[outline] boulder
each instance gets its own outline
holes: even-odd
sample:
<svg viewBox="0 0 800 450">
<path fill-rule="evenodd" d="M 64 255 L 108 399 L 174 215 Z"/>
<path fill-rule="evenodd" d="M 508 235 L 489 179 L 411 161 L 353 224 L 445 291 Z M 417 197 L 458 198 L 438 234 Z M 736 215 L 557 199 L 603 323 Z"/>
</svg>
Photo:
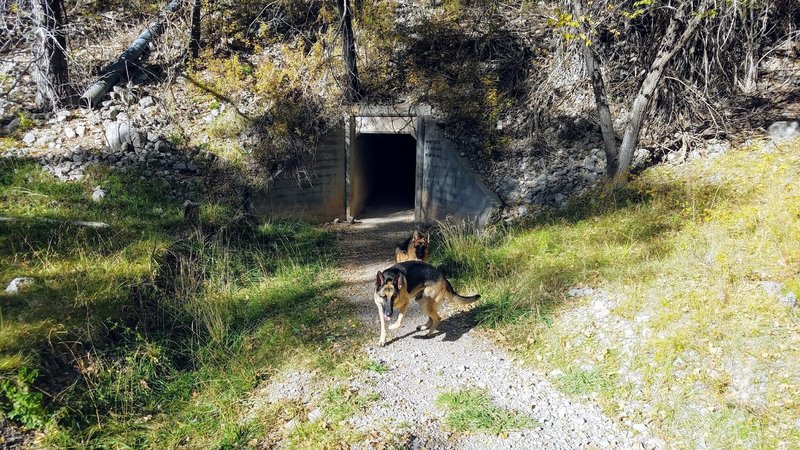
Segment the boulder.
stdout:
<svg viewBox="0 0 800 450">
<path fill-rule="evenodd" d="M 20 124 L 20 120 L 19 118 L 15 118 L 5 126 L 4 130 L 6 134 L 10 136 L 12 134 L 19 128 Z"/>
<path fill-rule="evenodd" d="M 106 143 L 112 150 L 116 151 L 121 150 L 126 147 L 126 143 L 134 147 L 136 143 L 143 144 L 145 142 L 145 138 L 141 132 L 137 129 L 124 122 L 112 122 L 106 126 L 105 133 Z"/>
<path fill-rule="evenodd" d="M 767 130 L 770 137 L 780 140 L 792 139 L 800 137 L 800 122 L 796 121 L 778 121 L 770 124 Z"/>
</svg>

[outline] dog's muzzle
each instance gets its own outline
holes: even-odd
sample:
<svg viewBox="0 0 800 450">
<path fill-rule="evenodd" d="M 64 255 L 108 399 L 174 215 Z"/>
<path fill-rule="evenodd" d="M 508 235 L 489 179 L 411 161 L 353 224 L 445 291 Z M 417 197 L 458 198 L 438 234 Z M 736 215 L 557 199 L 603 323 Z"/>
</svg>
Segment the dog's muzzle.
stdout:
<svg viewBox="0 0 800 450">
<path fill-rule="evenodd" d="M 388 322 L 391 318 L 393 314 L 393 299 L 386 299 L 385 301 L 384 299 L 383 309 L 385 318 Z"/>
</svg>

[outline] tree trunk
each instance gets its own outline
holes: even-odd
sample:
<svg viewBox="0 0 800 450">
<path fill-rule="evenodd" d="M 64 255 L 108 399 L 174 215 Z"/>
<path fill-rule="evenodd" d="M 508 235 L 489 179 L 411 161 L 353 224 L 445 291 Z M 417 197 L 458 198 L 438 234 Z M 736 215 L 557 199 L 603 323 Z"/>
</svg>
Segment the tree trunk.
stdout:
<svg viewBox="0 0 800 450">
<path fill-rule="evenodd" d="M 349 103 L 358 100 L 360 96 L 360 85 L 358 75 L 356 60 L 356 49 L 354 35 L 352 25 L 352 18 L 349 4 L 349 0 L 338 0 L 338 6 L 342 19 L 341 30 L 342 28 L 343 56 L 346 73 L 346 77 L 345 100 Z"/>
<path fill-rule="evenodd" d="M 650 101 L 659 84 L 666 65 L 677 52 L 682 48 L 697 29 L 703 14 L 695 13 L 680 36 L 678 36 L 678 16 L 671 18 L 670 22 L 657 54 L 637 93 L 632 106 L 619 150 L 619 169 L 614 178 L 618 180 L 624 181 L 629 172 L 635 149 L 638 143 L 643 119 L 649 109 Z M 704 11 L 707 2 L 703 2 L 698 11 Z"/>
<path fill-rule="evenodd" d="M 603 138 L 607 163 L 606 172 L 608 177 L 612 177 L 616 175 L 618 170 L 618 157 L 616 141 L 616 137 L 613 130 L 613 125 L 603 78 L 597 62 L 597 57 L 588 40 L 589 33 L 581 19 L 581 6 L 579 0 L 572 1 L 574 20 L 578 20 L 580 31 L 585 37 L 582 45 L 586 69 L 591 78 L 595 100 L 597 110 Z"/>
<path fill-rule="evenodd" d="M 68 68 L 66 56 L 66 36 L 64 32 L 65 17 L 62 0 L 34 0 L 33 5 L 33 17 L 36 37 L 36 41 L 33 47 L 34 59 L 34 76 L 37 87 L 36 104 L 37 108 L 54 110 L 69 100 L 71 92 L 69 83 Z"/>
<path fill-rule="evenodd" d="M 200 36 L 201 2 L 203 0 L 194 0 L 191 21 L 191 31 L 189 47 L 192 58 L 197 58 L 199 55 L 201 34 Z"/>
</svg>

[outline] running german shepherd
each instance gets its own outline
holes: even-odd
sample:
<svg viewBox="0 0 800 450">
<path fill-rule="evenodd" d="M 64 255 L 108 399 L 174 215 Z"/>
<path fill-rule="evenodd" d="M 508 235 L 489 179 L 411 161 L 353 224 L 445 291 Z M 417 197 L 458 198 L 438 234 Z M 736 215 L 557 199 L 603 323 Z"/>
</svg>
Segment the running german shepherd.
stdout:
<svg viewBox="0 0 800 450">
<path fill-rule="evenodd" d="M 416 229 L 411 236 L 403 242 L 398 245 L 395 250 L 395 260 L 399 263 L 407 261 L 415 261 L 413 260 L 427 262 L 429 258 L 429 235 L 425 236 L 421 236 Z"/>
<path fill-rule="evenodd" d="M 455 292 L 448 280 L 434 267 L 426 263 L 418 261 L 409 261 L 396 264 L 388 269 L 377 273 L 374 301 L 378 309 L 381 326 L 381 332 L 378 346 L 384 346 L 386 342 L 386 334 L 387 324 L 391 319 L 395 307 L 400 311 L 397 322 L 389 327 L 390 331 L 400 328 L 408 307 L 412 299 L 418 301 L 423 311 L 428 315 L 429 319 L 425 325 L 417 327 L 417 331 L 428 330 L 427 336 L 433 335 L 442 320 L 438 312 L 445 299 L 453 299 L 463 303 L 471 303 L 479 299 L 480 295 L 464 297 Z"/>
</svg>

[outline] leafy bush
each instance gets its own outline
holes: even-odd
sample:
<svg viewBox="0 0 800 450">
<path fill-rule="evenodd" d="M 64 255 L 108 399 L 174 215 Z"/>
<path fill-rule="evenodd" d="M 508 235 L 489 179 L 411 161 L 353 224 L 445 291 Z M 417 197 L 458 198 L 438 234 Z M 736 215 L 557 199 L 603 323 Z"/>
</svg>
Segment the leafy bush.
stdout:
<svg viewBox="0 0 800 450">
<path fill-rule="evenodd" d="M 34 391 L 34 384 L 39 375 L 39 370 L 23 367 L 18 370 L 14 378 L 7 378 L 0 380 L 0 404 L 6 416 L 21 423 L 30 428 L 39 428 L 43 426 L 48 416 L 43 403 L 43 393 Z"/>
</svg>

